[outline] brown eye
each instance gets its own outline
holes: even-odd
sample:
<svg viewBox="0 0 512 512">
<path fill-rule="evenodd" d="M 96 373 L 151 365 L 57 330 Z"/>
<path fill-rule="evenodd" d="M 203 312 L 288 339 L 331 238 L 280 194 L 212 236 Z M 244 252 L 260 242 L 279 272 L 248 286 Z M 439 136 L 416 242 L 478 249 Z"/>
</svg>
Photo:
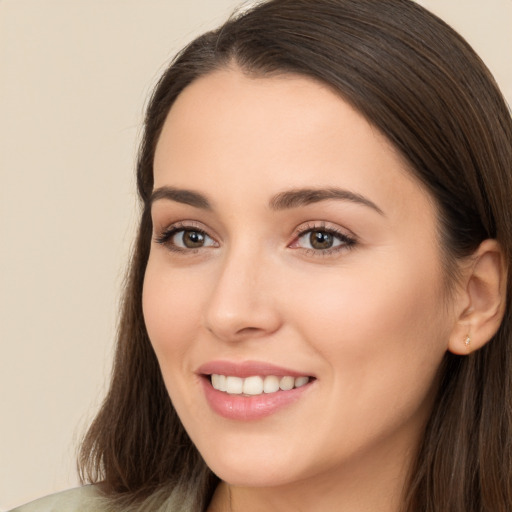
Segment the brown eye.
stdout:
<svg viewBox="0 0 512 512">
<path fill-rule="evenodd" d="M 314 249 L 321 250 L 329 249 L 333 247 L 334 241 L 334 237 L 331 233 L 324 231 L 311 231 L 309 235 L 309 242 L 310 246 Z"/>
<path fill-rule="evenodd" d="M 320 254 L 327 254 L 338 249 L 349 248 L 353 246 L 356 243 L 354 239 L 340 232 L 326 228 L 319 227 L 319 228 L 308 229 L 302 232 L 298 237 L 296 241 L 292 246 L 318 252 Z"/>
<path fill-rule="evenodd" d="M 176 245 L 181 246 L 192 249 L 195 248 L 199 248 L 204 246 L 206 237 L 204 233 L 196 231 L 191 231 L 185 230 L 178 233 L 174 236 L 179 240 L 181 237 L 181 244 L 177 243 Z"/>
<path fill-rule="evenodd" d="M 213 247 L 217 246 L 215 241 L 203 231 L 195 229 L 174 229 L 165 234 L 157 240 L 160 243 L 167 246 L 172 249 L 180 250 L 199 249 L 207 247 Z"/>
<path fill-rule="evenodd" d="M 185 227 L 172 226 L 160 235 L 155 237 L 155 242 L 166 247 L 170 250 L 174 251 L 183 252 L 197 250 L 205 248 L 213 248 L 219 246 L 217 242 L 204 231 L 193 226 Z"/>
</svg>

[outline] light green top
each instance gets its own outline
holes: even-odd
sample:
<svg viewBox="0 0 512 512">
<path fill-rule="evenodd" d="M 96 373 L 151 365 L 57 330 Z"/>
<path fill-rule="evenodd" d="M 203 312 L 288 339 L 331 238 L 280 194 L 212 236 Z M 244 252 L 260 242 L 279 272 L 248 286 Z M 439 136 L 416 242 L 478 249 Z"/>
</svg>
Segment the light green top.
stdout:
<svg viewBox="0 0 512 512">
<path fill-rule="evenodd" d="M 102 504 L 102 500 L 99 496 L 94 485 L 89 485 L 72 489 L 38 499 L 32 502 L 14 509 L 10 512 L 101 512 L 106 510 Z"/>
<path fill-rule="evenodd" d="M 168 492 L 156 493 L 150 496 L 142 503 L 134 504 L 133 506 L 117 505 L 110 500 L 102 496 L 95 485 L 87 485 L 50 495 L 13 509 L 9 512 L 174 512 L 197 512 L 194 496 L 187 498 L 175 489 Z"/>
</svg>

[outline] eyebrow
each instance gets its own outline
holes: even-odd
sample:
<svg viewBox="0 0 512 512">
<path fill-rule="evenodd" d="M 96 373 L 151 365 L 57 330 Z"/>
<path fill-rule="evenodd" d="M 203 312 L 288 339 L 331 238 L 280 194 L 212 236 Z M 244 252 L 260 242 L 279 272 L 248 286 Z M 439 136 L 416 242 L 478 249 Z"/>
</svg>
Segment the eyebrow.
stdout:
<svg viewBox="0 0 512 512">
<path fill-rule="evenodd" d="M 180 189 L 173 187 L 165 186 L 154 190 L 151 195 L 150 200 L 150 204 L 152 204 L 156 201 L 164 199 L 186 204 L 197 208 L 210 210 L 211 206 L 207 198 L 200 193 L 184 189 Z"/>
<path fill-rule="evenodd" d="M 305 188 L 301 189 L 295 189 L 279 193 L 272 198 L 269 203 L 271 209 L 276 210 L 290 209 L 308 205 L 327 200 L 343 200 L 361 204 L 374 210 L 379 214 L 384 216 L 384 212 L 372 201 L 361 195 L 344 189 L 336 188 Z M 206 196 L 200 193 L 190 190 L 167 186 L 164 186 L 154 190 L 150 198 L 150 205 L 156 201 L 164 199 L 186 204 L 200 209 L 211 210 L 211 205 Z"/>
<path fill-rule="evenodd" d="M 372 201 L 361 195 L 344 189 L 336 188 L 306 188 L 304 189 L 297 189 L 283 192 L 278 194 L 271 200 L 270 205 L 272 209 L 276 210 L 289 209 L 316 203 L 321 201 L 330 200 L 343 200 L 361 204 L 374 210 L 384 217 L 384 212 Z"/>
</svg>

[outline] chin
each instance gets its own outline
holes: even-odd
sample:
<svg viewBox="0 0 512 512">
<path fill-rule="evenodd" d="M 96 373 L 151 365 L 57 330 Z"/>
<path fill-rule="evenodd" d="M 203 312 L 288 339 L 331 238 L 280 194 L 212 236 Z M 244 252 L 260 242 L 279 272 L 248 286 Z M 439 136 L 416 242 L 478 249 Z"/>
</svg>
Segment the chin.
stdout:
<svg viewBox="0 0 512 512">
<path fill-rule="evenodd" d="M 219 468 L 210 466 L 210 469 L 223 481 L 235 487 L 269 487 L 285 485 L 295 480 L 292 475 L 283 474 L 283 471 L 277 471 L 270 469 L 268 465 L 257 467 L 246 467 L 240 468 L 228 467 L 222 464 Z"/>
<path fill-rule="evenodd" d="M 256 450 L 251 453 L 246 452 L 244 454 L 237 450 L 230 450 L 230 453 L 218 454 L 207 454 L 204 458 L 209 468 L 223 481 L 233 486 L 246 487 L 267 487 L 284 485 L 300 478 L 299 471 L 296 462 L 284 460 L 282 457 L 276 460 L 276 453 L 269 453 L 268 450 Z"/>
</svg>

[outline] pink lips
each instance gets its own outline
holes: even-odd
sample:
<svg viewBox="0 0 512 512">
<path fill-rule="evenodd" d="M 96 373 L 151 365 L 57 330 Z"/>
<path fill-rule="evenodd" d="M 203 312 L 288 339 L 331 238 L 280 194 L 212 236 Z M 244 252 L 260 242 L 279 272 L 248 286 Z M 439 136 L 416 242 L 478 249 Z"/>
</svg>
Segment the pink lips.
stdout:
<svg viewBox="0 0 512 512">
<path fill-rule="evenodd" d="M 237 363 L 226 361 L 214 361 L 205 364 L 198 368 L 197 373 L 201 375 L 201 380 L 206 399 L 209 405 L 214 412 L 227 419 L 243 421 L 252 421 L 264 418 L 296 402 L 310 389 L 314 379 L 304 386 L 286 391 L 278 391 L 274 393 L 264 393 L 256 396 L 234 395 L 213 389 L 209 376 L 213 374 L 228 375 L 244 378 L 257 375 L 264 377 L 269 375 L 298 377 L 303 376 L 312 376 L 300 372 L 262 362 L 252 361 Z"/>
</svg>

